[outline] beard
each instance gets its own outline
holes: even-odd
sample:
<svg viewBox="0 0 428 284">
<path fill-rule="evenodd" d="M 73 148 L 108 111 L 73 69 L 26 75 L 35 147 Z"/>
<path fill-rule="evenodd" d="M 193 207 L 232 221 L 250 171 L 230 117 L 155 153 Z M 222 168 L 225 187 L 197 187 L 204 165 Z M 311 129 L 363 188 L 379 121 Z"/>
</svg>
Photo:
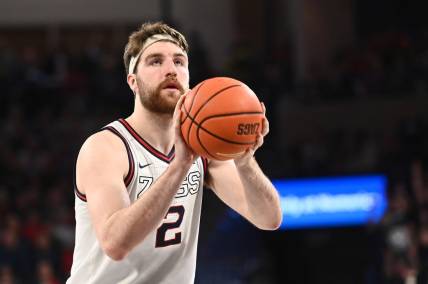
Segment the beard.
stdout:
<svg viewBox="0 0 428 284">
<path fill-rule="evenodd" d="M 163 81 L 155 88 L 150 88 L 144 84 L 141 79 L 137 77 L 136 79 L 139 90 L 138 94 L 140 99 L 141 104 L 147 109 L 152 112 L 160 114 L 173 114 L 177 103 L 180 96 L 184 94 L 184 89 L 181 85 L 176 79 L 168 78 Z M 161 93 L 164 88 L 172 82 L 177 85 L 177 87 L 180 94 L 179 97 L 171 92 L 167 94 L 162 95 Z"/>
</svg>

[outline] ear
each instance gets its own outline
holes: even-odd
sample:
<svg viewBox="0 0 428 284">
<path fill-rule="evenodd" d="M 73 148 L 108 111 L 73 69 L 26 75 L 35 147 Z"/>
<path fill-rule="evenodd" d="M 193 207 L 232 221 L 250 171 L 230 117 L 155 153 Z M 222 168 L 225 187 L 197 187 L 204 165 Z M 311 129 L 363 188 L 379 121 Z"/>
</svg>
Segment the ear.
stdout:
<svg viewBox="0 0 428 284">
<path fill-rule="evenodd" d="M 137 83 L 136 76 L 135 74 L 128 74 L 127 77 L 127 82 L 131 90 L 134 94 L 134 96 L 137 92 L 138 87 Z"/>
</svg>

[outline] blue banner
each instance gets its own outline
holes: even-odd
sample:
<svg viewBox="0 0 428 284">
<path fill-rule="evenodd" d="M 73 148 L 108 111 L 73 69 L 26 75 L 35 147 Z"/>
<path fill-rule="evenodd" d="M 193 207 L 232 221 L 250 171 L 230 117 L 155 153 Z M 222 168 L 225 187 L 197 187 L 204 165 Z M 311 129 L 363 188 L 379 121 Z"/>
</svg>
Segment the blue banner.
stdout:
<svg viewBox="0 0 428 284">
<path fill-rule="evenodd" d="M 280 195 L 283 214 L 283 222 L 280 229 L 288 229 L 343 226 L 363 225 L 371 222 L 376 223 L 382 218 L 387 206 L 386 188 L 387 182 L 386 177 L 381 175 L 361 176 L 306 179 L 274 180 L 273 182 Z"/>
</svg>

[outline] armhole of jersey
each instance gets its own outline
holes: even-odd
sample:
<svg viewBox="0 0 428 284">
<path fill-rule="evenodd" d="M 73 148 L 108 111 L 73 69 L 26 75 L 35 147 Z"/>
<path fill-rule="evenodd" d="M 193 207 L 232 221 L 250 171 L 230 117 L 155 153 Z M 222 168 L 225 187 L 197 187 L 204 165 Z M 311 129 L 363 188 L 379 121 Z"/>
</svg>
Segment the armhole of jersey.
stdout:
<svg viewBox="0 0 428 284">
<path fill-rule="evenodd" d="M 124 182 L 127 188 L 128 184 L 129 185 L 133 178 L 135 170 L 134 161 L 134 159 L 129 145 L 125 138 L 114 128 L 110 126 L 107 126 L 100 130 L 109 130 L 120 138 L 124 144 L 126 148 L 127 152 L 129 167 L 128 173 L 124 179 Z"/>
<path fill-rule="evenodd" d="M 76 172 L 76 168 L 74 168 L 73 176 L 73 180 L 74 190 L 76 195 L 81 201 L 86 202 L 87 202 L 86 195 L 82 193 L 78 190 L 76 178 L 77 173 Z"/>
<path fill-rule="evenodd" d="M 204 175 L 204 179 L 206 179 L 208 174 L 208 159 L 204 157 L 201 157 L 203 165 Z"/>
<path fill-rule="evenodd" d="M 120 134 L 117 130 L 110 126 L 107 126 L 98 131 L 108 130 L 110 131 L 119 137 L 125 145 L 127 152 L 128 159 L 129 165 L 129 169 L 127 174 L 124 180 L 125 185 L 128 186 L 132 180 L 132 179 L 134 175 L 134 161 L 132 153 L 128 144 L 124 137 Z M 74 188 L 75 193 L 78 198 L 84 202 L 88 202 L 87 201 L 86 195 L 79 191 L 77 185 L 76 168 L 74 168 L 73 180 Z"/>
</svg>

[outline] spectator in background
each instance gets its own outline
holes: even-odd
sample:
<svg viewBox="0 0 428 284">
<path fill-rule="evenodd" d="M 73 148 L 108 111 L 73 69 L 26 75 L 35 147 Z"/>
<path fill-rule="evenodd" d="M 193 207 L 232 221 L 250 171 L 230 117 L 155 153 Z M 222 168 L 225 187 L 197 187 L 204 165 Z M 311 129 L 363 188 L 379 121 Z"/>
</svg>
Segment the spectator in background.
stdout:
<svg viewBox="0 0 428 284">
<path fill-rule="evenodd" d="M 14 273 L 11 267 L 6 265 L 0 265 L 0 284 L 18 284 L 23 282 L 19 282 L 21 281 L 16 280 Z"/>
<path fill-rule="evenodd" d="M 37 284 L 60 284 L 60 282 L 55 275 L 54 272 L 51 262 L 44 260 L 40 260 L 37 264 Z"/>
<path fill-rule="evenodd" d="M 6 219 L 6 223 L 2 227 L 0 231 L 0 265 L 5 274 L 15 276 L 19 280 L 27 283 L 31 281 L 32 270 L 30 259 L 28 254 L 29 250 L 26 243 L 22 237 L 22 234 L 20 230 L 21 225 L 17 216 L 9 215 Z"/>
<path fill-rule="evenodd" d="M 384 268 L 385 278 L 387 283 L 404 283 L 407 279 L 415 277 L 417 269 L 417 251 L 415 219 L 411 215 L 410 200 L 403 183 L 397 183 L 393 189 L 389 203 L 389 208 L 382 221 L 382 225 L 384 232 L 385 241 L 384 260 Z"/>
</svg>

